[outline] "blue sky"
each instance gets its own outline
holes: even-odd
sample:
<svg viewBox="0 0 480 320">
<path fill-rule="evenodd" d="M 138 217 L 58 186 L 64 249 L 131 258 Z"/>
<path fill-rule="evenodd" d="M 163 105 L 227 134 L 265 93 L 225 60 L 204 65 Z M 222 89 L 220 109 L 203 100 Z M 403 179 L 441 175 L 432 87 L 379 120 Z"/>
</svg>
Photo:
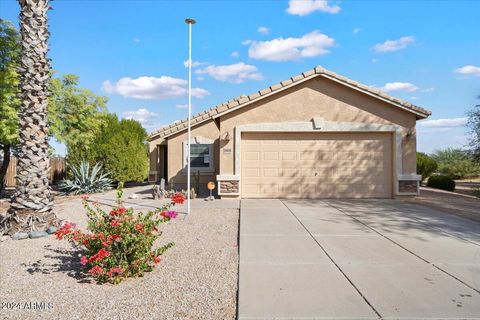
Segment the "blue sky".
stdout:
<svg viewBox="0 0 480 320">
<path fill-rule="evenodd" d="M 384 89 L 391 95 L 408 100 L 433 112 L 432 118 L 418 123 L 418 150 L 428 152 L 447 147 L 463 147 L 467 140 L 465 124 L 467 109 L 479 103 L 480 87 L 480 1 L 322 1 L 316 0 L 290 1 L 88 1 L 56 0 L 50 13 L 50 57 L 58 74 L 73 73 L 80 76 L 82 86 L 109 98 L 108 109 L 122 117 L 135 117 L 150 131 L 187 116 L 187 69 L 184 65 L 188 52 L 186 17 L 194 17 L 199 22 L 193 27 L 194 95 L 194 112 L 201 111 L 238 95 L 251 93 L 319 65 L 365 84 Z M 16 1 L 2 0 L 0 4 L 0 17 L 16 22 L 19 9 Z M 63 153 L 63 148 L 55 143 L 58 153 Z"/>
</svg>

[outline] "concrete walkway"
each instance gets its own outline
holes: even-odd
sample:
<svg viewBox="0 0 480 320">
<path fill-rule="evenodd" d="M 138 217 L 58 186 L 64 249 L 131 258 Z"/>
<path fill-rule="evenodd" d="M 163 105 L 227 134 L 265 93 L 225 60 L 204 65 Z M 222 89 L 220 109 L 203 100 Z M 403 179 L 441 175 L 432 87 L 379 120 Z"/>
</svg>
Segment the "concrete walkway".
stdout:
<svg viewBox="0 0 480 320">
<path fill-rule="evenodd" d="M 170 198 L 160 199 L 153 199 L 152 191 L 152 185 L 144 185 L 135 187 L 125 188 L 123 195 L 123 205 L 127 208 L 133 208 L 134 210 L 143 211 L 155 210 L 170 202 Z M 237 199 L 215 199 L 212 201 L 206 201 L 202 198 L 191 199 L 191 209 L 238 209 L 241 201 Z M 103 193 L 90 195 L 88 202 L 93 203 L 97 202 L 102 205 L 109 206 L 116 206 L 116 190 L 111 190 Z M 186 201 L 183 205 L 176 205 L 176 210 L 181 213 L 185 213 L 187 209 Z M 128 198 L 133 194 L 137 195 L 134 199 Z"/>
<path fill-rule="evenodd" d="M 480 224 L 422 206 L 389 200 L 242 200 L 240 223 L 240 260 L 238 319 L 423 319 L 427 318 L 436 319 L 480 319 Z"/>
</svg>

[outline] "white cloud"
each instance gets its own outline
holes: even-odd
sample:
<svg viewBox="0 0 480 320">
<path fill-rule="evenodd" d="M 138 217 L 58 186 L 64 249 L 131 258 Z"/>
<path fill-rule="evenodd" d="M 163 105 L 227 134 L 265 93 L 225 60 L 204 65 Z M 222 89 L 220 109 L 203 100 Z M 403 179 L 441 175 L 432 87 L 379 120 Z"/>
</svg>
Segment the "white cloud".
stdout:
<svg viewBox="0 0 480 320">
<path fill-rule="evenodd" d="M 435 88 L 434 87 L 430 87 L 430 88 L 423 89 L 420 91 L 428 93 L 431 92 L 435 91 Z"/>
<path fill-rule="evenodd" d="M 469 135 L 466 126 L 450 127 L 422 127 L 421 123 L 426 121 L 419 121 L 417 128 L 417 149 L 422 152 L 431 153 L 439 149 L 444 149 L 448 147 L 459 148 L 464 148 L 467 144 Z"/>
<path fill-rule="evenodd" d="M 408 99 L 412 100 L 416 100 L 420 99 L 416 96 L 413 96 Z"/>
<path fill-rule="evenodd" d="M 354 34 L 358 34 L 361 30 L 360 28 L 354 28 L 353 31 Z"/>
<path fill-rule="evenodd" d="M 480 76 L 480 67 L 475 66 L 471 65 L 468 65 L 455 69 L 455 73 L 461 74 L 468 75 Z"/>
<path fill-rule="evenodd" d="M 237 58 L 239 57 L 239 52 L 237 51 L 235 51 L 231 53 L 231 56 Z"/>
<path fill-rule="evenodd" d="M 418 90 L 418 87 L 411 83 L 407 82 L 390 82 L 392 83 L 387 83 L 382 87 L 380 89 L 387 92 L 396 91 L 400 91 L 413 92 Z"/>
<path fill-rule="evenodd" d="M 248 45 L 252 43 L 252 40 L 245 40 L 240 43 L 243 45 Z"/>
<path fill-rule="evenodd" d="M 371 59 L 372 63 L 376 63 L 376 62 L 380 61 L 380 59 L 374 58 Z"/>
<path fill-rule="evenodd" d="M 137 121 L 148 131 L 150 131 L 154 129 L 159 128 L 158 120 L 157 118 L 158 114 L 150 111 L 148 109 L 144 108 L 140 108 L 136 110 L 127 111 L 123 112 L 122 117 L 126 119 L 132 119 Z"/>
<path fill-rule="evenodd" d="M 453 128 L 449 127 L 440 127 L 426 128 L 418 127 L 417 132 L 417 134 L 422 135 L 438 134 L 443 133 L 451 132 Z"/>
<path fill-rule="evenodd" d="M 405 36 L 395 40 L 386 40 L 385 42 L 376 44 L 373 48 L 374 51 L 379 52 L 392 52 L 407 48 L 407 47 L 415 41 L 415 38 L 412 36 Z"/>
<path fill-rule="evenodd" d="M 135 38 L 134 37 L 133 42 L 138 43 L 140 42 L 140 39 L 139 38 Z"/>
<path fill-rule="evenodd" d="M 336 14 L 340 12 L 341 8 L 337 5 L 329 5 L 329 1 L 325 0 L 290 0 L 289 5 L 286 11 L 290 14 L 295 15 L 304 16 L 312 13 L 318 11 L 332 14 Z"/>
<path fill-rule="evenodd" d="M 180 109 L 184 109 L 188 108 L 188 104 L 178 104 L 174 106 L 176 107 L 174 108 Z"/>
<path fill-rule="evenodd" d="M 261 60 L 274 61 L 283 61 L 296 60 L 302 58 L 307 58 L 325 55 L 329 53 L 328 48 L 333 46 L 335 44 L 335 40 L 317 30 L 316 30 L 297 38 L 292 37 L 286 38 L 282 38 L 282 37 L 267 41 L 252 41 L 248 52 L 250 58 Z"/>
<path fill-rule="evenodd" d="M 270 33 L 270 29 L 268 27 L 262 26 L 258 28 L 257 31 L 262 34 L 266 35 L 266 34 Z"/>
<path fill-rule="evenodd" d="M 204 65 L 208 64 L 207 62 L 193 61 L 192 62 L 192 68 L 198 67 Z M 183 63 L 186 68 L 188 67 L 188 60 L 185 60 L 184 63 Z"/>
<path fill-rule="evenodd" d="M 118 94 L 124 97 L 149 100 L 175 98 L 188 95 L 187 80 L 165 76 L 158 77 L 142 76 L 135 79 L 127 77 L 122 78 L 115 83 L 112 83 L 108 80 L 102 83 L 102 89 L 107 93 L 113 93 Z M 200 88 L 192 88 L 192 96 L 198 98 L 202 98 L 210 94 L 207 90 Z"/>
<path fill-rule="evenodd" d="M 235 83 L 241 83 L 247 80 L 262 80 L 263 76 L 258 70 L 255 66 L 246 64 L 243 62 L 233 64 L 229 65 L 211 65 L 204 68 L 200 69 L 195 72 L 197 74 L 207 74 L 212 77 L 216 80 L 221 81 L 225 81 Z"/>
<path fill-rule="evenodd" d="M 446 128 L 457 127 L 461 127 L 465 126 L 469 118 L 465 117 L 461 117 L 459 118 L 449 118 L 430 120 L 419 121 L 418 124 L 419 127 L 432 128 Z"/>
<path fill-rule="evenodd" d="M 127 111 L 123 112 L 123 118 L 127 119 L 131 119 L 139 121 L 141 124 L 145 124 L 149 119 L 158 115 L 157 113 L 151 112 L 145 108 L 139 108 L 139 109 L 132 111 Z"/>
</svg>

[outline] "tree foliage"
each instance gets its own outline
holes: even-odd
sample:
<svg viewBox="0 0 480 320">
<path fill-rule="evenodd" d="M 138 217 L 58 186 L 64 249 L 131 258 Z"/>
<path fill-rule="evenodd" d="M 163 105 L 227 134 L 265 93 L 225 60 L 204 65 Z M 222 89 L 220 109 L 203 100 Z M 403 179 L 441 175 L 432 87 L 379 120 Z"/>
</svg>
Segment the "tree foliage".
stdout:
<svg viewBox="0 0 480 320">
<path fill-rule="evenodd" d="M 82 147 L 87 150 L 90 144 L 99 131 L 104 120 L 104 115 L 107 110 L 106 108 L 107 98 L 102 96 L 98 96 L 89 90 L 78 87 L 79 77 L 72 74 L 67 74 L 59 78 L 53 78 L 50 84 L 51 96 L 49 99 L 49 108 L 48 113 L 50 124 L 50 135 L 54 137 L 58 141 L 64 143 L 68 149 L 75 147 Z"/>
<path fill-rule="evenodd" d="M 101 163 L 106 170 L 115 181 L 142 181 L 146 178 L 148 171 L 148 154 L 145 142 L 147 135 L 145 130 L 138 121 L 125 119 L 119 120 L 117 116 L 113 114 L 104 115 L 104 122 L 88 150 L 77 147 L 70 150 L 68 161 L 75 164 L 87 159 L 91 163 Z"/>
<path fill-rule="evenodd" d="M 51 78 L 49 88 L 51 93 L 48 102 L 49 136 L 66 145 L 67 150 L 75 146 L 87 150 L 91 142 L 98 133 L 104 120 L 104 116 L 107 112 L 106 104 L 108 98 L 96 95 L 91 91 L 79 87 L 79 77 L 72 74 L 67 74 L 57 78 Z M 0 19 L 0 148 L 3 152 L 4 156 L 0 166 L 0 192 L 3 187 L 2 183 L 8 166 L 9 159 L 8 155 L 12 147 L 17 143 L 19 130 L 18 113 L 20 102 L 18 98 L 19 88 L 19 76 L 17 72 L 20 61 L 21 39 L 18 31 L 12 23 L 6 20 Z"/>
<path fill-rule="evenodd" d="M 20 36 L 18 30 L 14 27 L 12 23 L 6 20 L 0 19 L 0 145 L 10 145 L 15 143 L 18 138 L 18 120 L 17 113 L 20 103 L 17 95 L 19 82 L 18 79 L 17 68 L 19 64 L 20 50 Z"/>
<path fill-rule="evenodd" d="M 438 163 L 438 172 L 444 175 L 446 175 L 454 179 L 461 179 L 465 178 L 478 176 L 480 173 L 480 166 L 474 162 L 473 156 L 468 152 L 460 149 L 446 148 L 448 149 L 440 150 L 436 151 L 431 157 Z"/>
<path fill-rule="evenodd" d="M 20 52 L 20 35 L 16 28 L 8 21 L 0 19 L 0 151 L 1 160 L 0 165 L 0 192 L 3 188 L 4 181 L 10 158 L 10 151 L 12 147 L 18 140 L 18 118 L 17 114 L 20 104 L 20 100 L 18 99 L 19 85 L 17 70 L 19 64 Z"/>
<path fill-rule="evenodd" d="M 430 176 L 436 171 L 438 166 L 436 161 L 432 158 L 426 154 L 421 152 L 417 152 L 417 174 L 421 175 L 423 181 Z"/>
<path fill-rule="evenodd" d="M 480 164 L 480 105 L 476 105 L 469 111 L 468 116 L 468 122 L 467 124 L 470 130 L 470 145 L 476 162 Z"/>
</svg>

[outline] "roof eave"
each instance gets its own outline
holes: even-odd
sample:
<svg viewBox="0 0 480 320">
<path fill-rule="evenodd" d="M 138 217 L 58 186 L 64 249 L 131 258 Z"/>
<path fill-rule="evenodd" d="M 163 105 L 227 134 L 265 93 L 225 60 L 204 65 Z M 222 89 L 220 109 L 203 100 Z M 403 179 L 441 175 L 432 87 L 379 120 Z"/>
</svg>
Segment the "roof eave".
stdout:
<svg viewBox="0 0 480 320">
<path fill-rule="evenodd" d="M 242 99 L 233 99 L 216 107 L 202 113 L 198 116 L 210 115 L 208 117 L 200 119 L 197 118 L 195 122 L 191 127 L 194 127 L 210 120 L 216 119 L 239 109 L 288 89 L 299 84 L 320 76 L 380 100 L 400 108 L 416 115 L 416 119 L 424 119 L 431 115 L 431 111 L 421 108 L 410 103 L 390 96 L 380 91 L 366 86 L 320 67 L 317 67 L 312 70 L 302 73 L 303 78 L 298 80 L 298 76 L 291 77 L 290 79 L 282 82 L 291 81 L 288 85 L 281 86 L 274 89 L 275 85 L 267 88 L 256 93 L 256 97 L 252 99 L 251 95 L 247 97 L 249 101 L 239 101 Z M 185 123 L 183 121 L 175 125 L 171 125 L 150 135 L 147 139 L 150 142 L 158 137 L 166 139 L 171 136 L 182 132 L 188 128 L 177 128 Z M 227 106 L 227 108 L 219 112 L 218 109 L 223 106 Z M 267 89 L 271 91 L 264 93 L 261 92 Z M 229 106 L 230 103 L 237 105 Z M 214 110 L 217 114 L 212 114 Z M 166 133 L 170 130 L 173 132 Z"/>
</svg>

